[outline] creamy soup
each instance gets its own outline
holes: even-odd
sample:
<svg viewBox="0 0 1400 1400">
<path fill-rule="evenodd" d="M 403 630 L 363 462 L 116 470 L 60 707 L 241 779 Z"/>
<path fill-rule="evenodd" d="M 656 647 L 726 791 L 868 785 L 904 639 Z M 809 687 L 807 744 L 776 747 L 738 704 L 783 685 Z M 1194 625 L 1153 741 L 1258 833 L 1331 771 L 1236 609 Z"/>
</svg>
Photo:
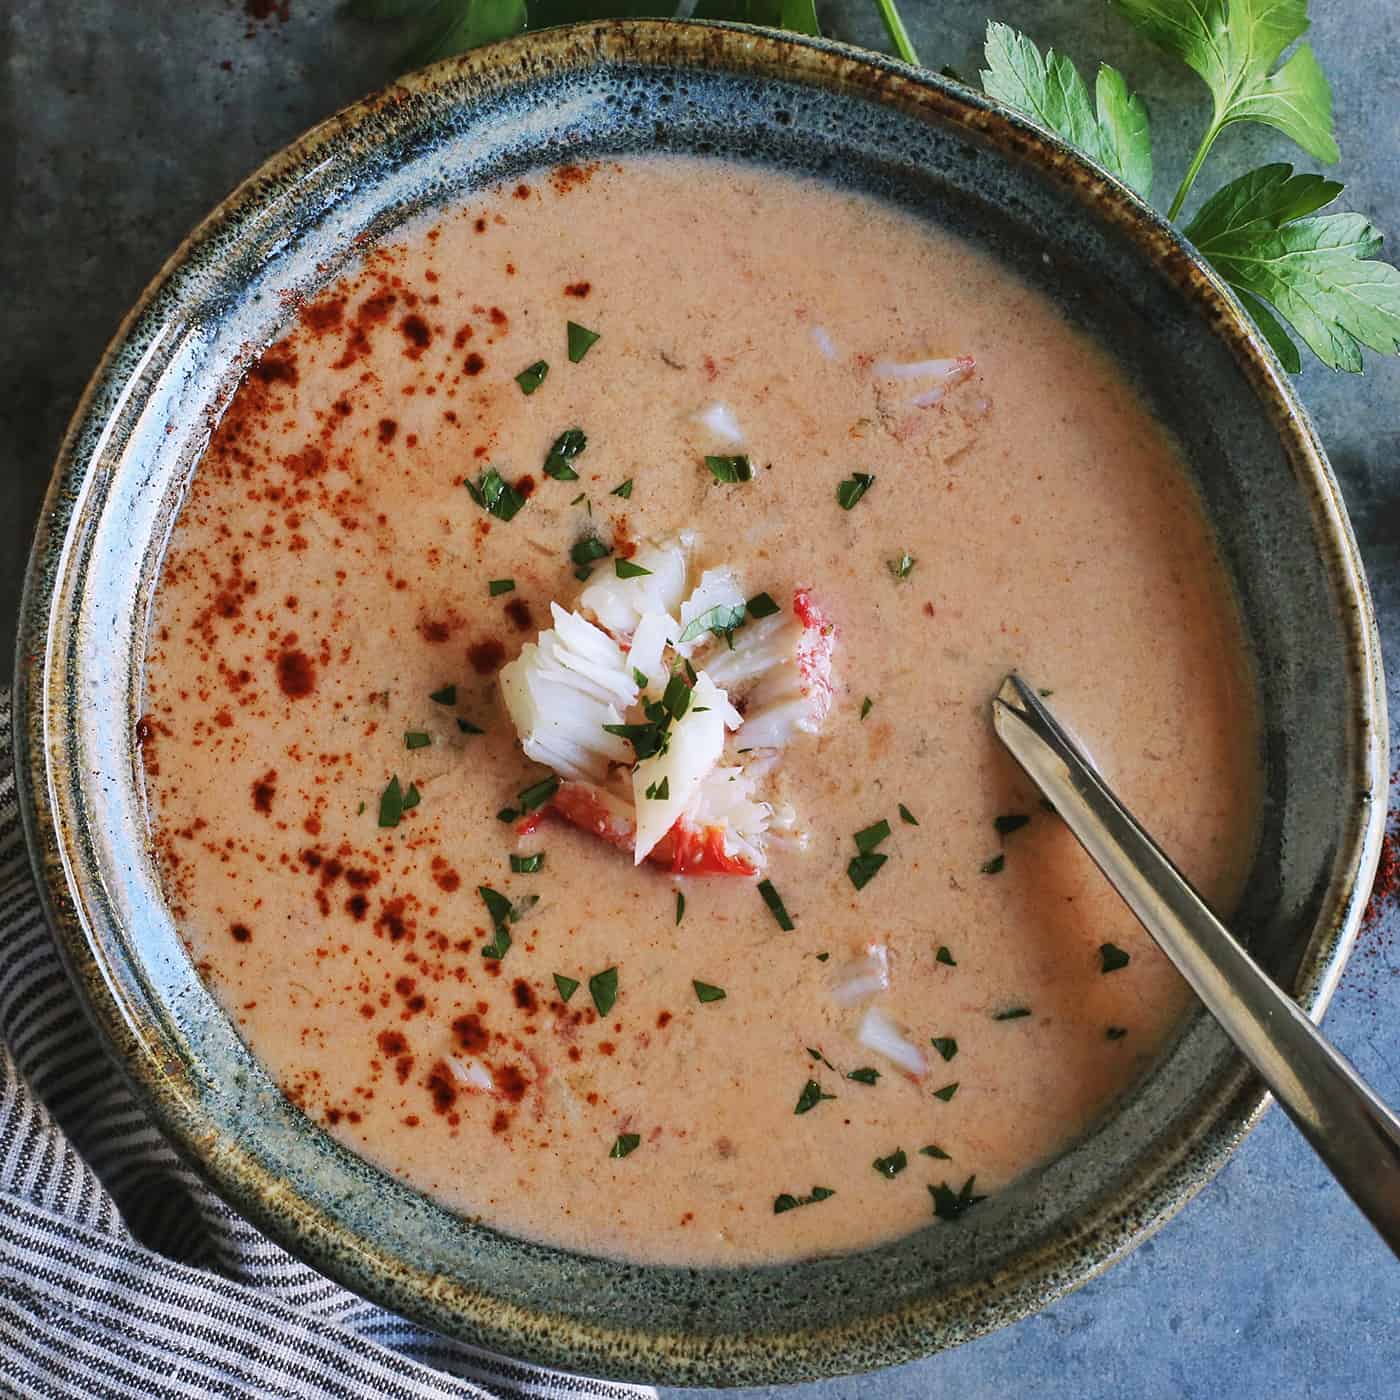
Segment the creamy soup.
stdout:
<svg viewBox="0 0 1400 1400">
<path fill-rule="evenodd" d="M 987 702 L 1013 667 L 1040 688 L 1208 898 L 1228 910 L 1250 855 L 1259 743 L 1241 631 L 1211 537 L 1172 445 L 1103 351 L 980 250 L 895 210 L 822 184 L 720 162 L 661 159 L 541 172 L 404 231 L 318 300 L 297 306 L 223 412 L 175 527 L 155 603 L 141 732 L 153 835 L 169 902 L 198 968 L 258 1058 L 307 1115 L 351 1150 L 464 1215 L 539 1241 L 636 1260 L 735 1266 L 861 1248 L 954 1216 L 1082 1136 L 1164 1047 L 1188 1001 L 1182 984 L 993 737 Z M 614 694 L 573 703 L 586 652 Z M 644 644 L 627 611 L 644 593 L 663 630 Z M 581 749 L 555 740 L 580 715 Z"/>
</svg>

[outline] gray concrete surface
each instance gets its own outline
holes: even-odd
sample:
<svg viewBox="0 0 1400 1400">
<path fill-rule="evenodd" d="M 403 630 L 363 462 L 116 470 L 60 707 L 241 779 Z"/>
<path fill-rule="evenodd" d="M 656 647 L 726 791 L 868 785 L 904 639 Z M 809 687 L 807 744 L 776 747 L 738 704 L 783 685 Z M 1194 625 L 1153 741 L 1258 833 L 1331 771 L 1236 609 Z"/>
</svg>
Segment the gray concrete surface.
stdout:
<svg viewBox="0 0 1400 1400">
<path fill-rule="evenodd" d="M 59 436 L 91 370 L 126 310 L 190 226 L 258 163 L 303 129 L 393 75 L 399 54 L 392 35 L 345 20 L 335 0 L 290 0 L 287 19 L 251 20 L 243 0 L 5 0 L 0 7 L 0 278 L 5 334 L 0 339 L 0 647 L 9 652 L 24 556 Z M 1274 1112 L 1215 1183 L 1152 1242 L 1082 1291 L 1022 1324 L 940 1357 L 877 1375 L 782 1391 L 786 1400 L 874 1400 L 1122 1397 L 1363 1400 L 1400 1394 L 1400 1271 L 1281 1116 Z M 908 24 L 925 63 L 975 74 L 984 21 L 999 17 L 1070 53 L 1086 71 L 1100 58 L 1116 63 L 1149 100 L 1155 127 L 1160 194 L 1169 194 L 1208 109 L 1205 91 L 1188 71 L 1162 61 L 1096 0 L 995 0 L 975 5 L 906 0 Z M 1343 485 L 1377 597 L 1394 709 L 1400 709 L 1400 361 L 1369 357 L 1364 379 L 1307 367 L 1300 382 Z M 1314 45 L 1334 84 L 1345 203 L 1394 233 L 1400 257 L 1400 8 L 1390 0 L 1315 0 Z M 1381 1091 L 1400 1102 L 1400 924 L 1393 912 L 1366 931 L 1328 1019 L 1328 1029 Z M 1309 162 L 1282 138 L 1256 127 L 1227 132 L 1207 173 L 1206 186 L 1268 158 Z M 878 47 L 884 38 L 870 0 L 821 2 L 823 21 L 839 36 Z"/>
</svg>

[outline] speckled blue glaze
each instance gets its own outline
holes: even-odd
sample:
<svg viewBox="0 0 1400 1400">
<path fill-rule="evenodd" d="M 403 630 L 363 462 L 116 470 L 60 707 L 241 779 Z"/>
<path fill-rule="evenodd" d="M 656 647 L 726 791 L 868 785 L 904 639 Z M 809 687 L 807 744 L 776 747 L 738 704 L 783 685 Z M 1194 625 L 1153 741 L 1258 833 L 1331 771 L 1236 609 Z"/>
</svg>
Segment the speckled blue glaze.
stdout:
<svg viewBox="0 0 1400 1400">
<path fill-rule="evenodd" d="M 432 1326 L 515 1354 L 594 1373 L 688 1383 L 773 1382 L 879 1366 L 960 1342 L 1045 1304 L 1139 1242 L 1209 1177 L 1256 1118 L 1263 1094 L 1203 1015 L 1191 1019 L 1168 1055 L 1111 1117 L 1070 1151 L 964 1219 L 858 1255 L 738 1271 L 641 1268 L 534 1246 L 450 1215 L 342 1150 L 281 1097 L 197 978 L 163 904 L 147 844 L 133 734 L 149 605 L 165 542 L 214 415 L 257 352 L 278 334 L 290 293 L 311 295 L 413 214 L 545 164 L 645 150 L 721 155 L 820 175 L 915 211 L 986 245 L 1114 348 L 1184 448 L 1239 590 L 1258 663 L 1266 740 L 1267 795 L 1260 849 L 1237 922 L 1271 970 L 1319 1011 L 1338 976 L 1375 859 L 1384 795 L 1384 708 L 1369 601 L 1334 482 L 1292 389 L 1207 271 L 1149 210 L 1059 145 L 970 93 L 837 46 L 731 28 L 619 23 L 581 27 L 509 43 L 430 70 L 329 121 L 257 174 L 191 237 L 123 328 L 88 391 L 62 451 L 32 562 L 21 632 L 20 759 L 26 821 L 54 921 L 89 1010 L 168 1134 L 225 1196 L 271 1234 L 342 1282 Z"/>
</svg>

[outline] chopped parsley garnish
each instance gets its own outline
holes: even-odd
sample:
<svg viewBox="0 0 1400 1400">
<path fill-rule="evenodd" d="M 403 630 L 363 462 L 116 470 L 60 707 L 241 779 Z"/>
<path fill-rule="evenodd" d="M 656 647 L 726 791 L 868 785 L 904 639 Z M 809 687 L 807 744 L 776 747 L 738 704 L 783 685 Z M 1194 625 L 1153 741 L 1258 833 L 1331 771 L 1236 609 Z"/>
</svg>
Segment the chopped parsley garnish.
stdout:
<svg viewBox="0 0 1400 1400">
<path fill-rule="evenodd" d="M 903 1148 L 898 1148 L 888 1156 L 876 1158 L 872 1164 L 874 1169 L 885 1177 L 892 1179 L 905 1169 L 907 1165 L 907 1156 Z"/>
<path fill-rule="evenodd" d="M 960 1081 L 955 1081 L 937 1090 L 933 1091 L 933 1096 L 946 1103 L 952 1100 L 959 1087 Z"/>
<path fill-rule="evenodd" d="M 880 1077 L 880 1071 L 873 1067 L 861 1067 L 847 1073 L 845 1077 L 849 1080 L 870 1086 L 874 1085 Z"/>
<path fill-rule="evenodd" d="M 447 706 L 454 706 L 457 701 L 457 689 L 455 684 L 449 684 L 430 694 L 429 699 L 434 703 Z"/>
<path fill-rule="evenodd" d="M 404 736 L 406 749 L 412 751 L 430 746 L 432 741 L 430 734 L 419 731 L 408 731 Z"/>
<path fill-rule="evenodd" d="M 574 570 L 574 577 L 581 582 L 585 582 L 591 577 L 592 569 L 586 566 L 582 566 Z"/>
<path fill-rule="evenodd" d="M 651 576 L 652 571 L 629 560 L 618 557 L 615 561 L 615 569 L 616 577 L 624 580 L 647 576 Z"/>
<path fill-rule="evenodd" d="M 519 792 L 517 799 L 522 813 L 529 812 L 549 801 L 559 789 L 561 781 L 557 775 L 551 775 Z"/>
<path fill-rule="evenodd" d="M 907 824 L 916 826 L 920 825 L 919 821 L 912 813 L 905 804 L 901 803 L 898 806 L 898 811 L 902 821 Z"/>
<path fill-rule="evenodd" d="M 640 1146 L 641 1140 L 640 1135 L 633 1133 L 625 1133 L 618 1136 L 609 1154 L 609 1158 L 623 1158 L 628 1156 Z"/>
<path fill-rule="evenodd" d="M 837 500 L 842 509 L 849 511 L 858 502 L 874 483 L 875 477 L 871 474 L 857 472 L 840 483 L 837 488 Z"/>
<path fill-rule="evenodd" d="M 597 341 L 601 335 L 569 320 L 567 328 L 568 357 L 571 363 L 579 363 Z"/>
<path fill-rule="evenodd" d="M 488 592 L 490 597 L 496 597 L 515 591 L 515 582 L 512 578 L 490 580 L 488 584 Z"/>
<path fill-rule="evenodd" d="M 617 997 L 618 971 L 616 967 L 611 967 L 591 977 L 588 984 L 591 997 L 600 1016 L 606 1016 L 615 1004 Z"/>
<path fill-rule="evenodd" d="M 406 812 L 418 806 L 421 799 L 421 795 L 414 782 L 410 784 L 403 798 L 402 810 Z"/>
<path fill-rule="evenodd" d="M 547 362 L 540 360 L 530 365 L 515 377 L 515 381 L 526 396 L 532 395 L 544 381 L 549 371 L 549 366 Z"/>
<path fill-rule="evenodd" d="M 860 710 L 860 716 L 861 722 L 865 720 L 873 708 L 873 699 L 867 695 L 863 699 Z"/>
<path fill-rule="evenodd" d="M 634 484 L 633 479 L 629 478 L 610 491 L 610 494 L 617 496 L 623 499 L 630 499 L 633 491 Z"/>
<path fill-rule="evenodd" d="M 836 1096 L 823 1092 L 821 1086 L 817 1081 L 809 1079 L 805 1084 L 800 1094 L 794 1109 L 794 1115 L 805 1114 L 825 1100 L 833 1100 Z"/>
<path fill-rule="evenodd" d="M 975 1176 L 970 1176 L 958 1192 L 953 1191 L 946 1182 L 928 1188 L 932 1197 L 935 1217 L 955 1221 L 969 1209 L 987 1198 L 973 1194 Z"/>
<path fill-rule="evenodd" d="M 513 916 L 512 904 L 506 897 L 488 886 L 478 886 L 478 892 L 485 904 L 493 924 L 495 937 L 492 943 L 482 946 L 482 957 L 500 960 L 510 948 L 512 941 L 508 926 Z"/>
<path fill-rule="evenodd" d="M 653 800 L 669 800 L 669 776 L 663 777 L 659 784 L 654 783 L 648 786 L 645 792 L 645 798 Z"/>
<path fill-rule="evenodd" d="M 403 793 L 398 777 L 394 775 L 381 795 L 379 807 L 378 824 L 381 828 L 390 828 L 398 826 L 403 810 Z"/>
<path fill-rule="evenodd" d="M 704 459 L 706 466 L 717 482 L 730 484 L 747 482 L 752 479 L 753 471 L 749 458 L 743 455 L 735 456 L 718 456 L 706 455 Z"/>
<path fill-rule="evenodd" d="M 876 849 L 891 833 L 891 828 L 887 820 L 882 819 L 876 823 L 855 833 L 854 838 L 859 852 L 863 855 L 868 854 Z"/>
<path fill-rule="evenodd" d="M 461 733 L 472 735 L 478 735 L 484 733 L 484 730 L 473 723 L 461 717 L 457 717 L 456 722 L 458 728 Z"/>
<path fill-rule="evenodd" d="M 671 675 L 664 690 L 661 703 L 669 715 L 675 720 L 680 720 L 691 706 L 692 690 L 681 674 Z"/>
<path fill-rule="evenodd" d="M 793 1209 L 828 1199 L 835 1194 L 834 1190 L 815 1185 L 808 1196 L 796 1196 L 789 1193 L 779 1194 L 774 1201 L 774 1214 L 784 1213 Z"/>
<path fill-rule="evenodd" d="M 595 535 L 585 535 L 574 544 L 570 553 L 571 560 L 582 569 L 594 562 L 611 554 L 612 550 Z"/>
<path fill-rule="evenodd" d="M 854 857 L 847 866 L 847 873 L 852 884 L 858 892 L 876 875 L 888 858 L 885 854 L 876 851 Z"/>
<path fill-rule="evenodd" d="M 602 725 L 603 730 L 624 739 L 632 744 L 638 760 L 645 759 L 665 750 L 668 737 L 663 724 L 656 720 L 643 723 Z"/>
<path fill-rule="evenodd" d="M 703 1003 L 710 1003 L 725 999 L 727 994 L 723 988 L 694 979 L 692 983 L 698 1002 Z"/>
<path fill-rule="evenodd" d="M 676 895 L 675 914 L 675 925 L 679 926 L 684 915 L 686 903 L 684 893 L 678 891 Z"/>
<path fill-rule="evenodd" d="M 591 516 L 591 501 L 588 501 L 586 492 L 581 492 L 569 502 L 570 506 L 575 506 L 581 503 L 586 503 L 586 509 Z"/>
<path fill-rule="evenodd" d="M 514 854 L 510 855 L 510 867 L 512 872 L 520 874 L 537 873 L 543 869 L 545 857 L 543 852 L 525 856 Z"/>
<path fill-rule="evenodd" d="M 685 643 L 697 640 L 708 632 L 718 635 L 730 634 L 744 622 L 746 614 L 746 604 L 729 605 L 719 604 L 696 617 L 684 628 L 677 641 Z"/>
<path fill-rule="evenodd" d="M 984 862 L 980 868 L 980 873 L 987 875 L 996 875 L 1003 871 L 1005 864 L 1005 856 L 1002 852 Z"/>
<path fill-rule="evenodd" d="M 1119 970 L 1130 963 L 1130 954 L 1110 942 L 1100 945 L 1101 973 L 1106 974 Z"/>
<path fill-rule="evenodd" d="M 1106 1039 L 1110 1041 L 1115 1041 L 1120 1040 L 1127 1035 L 1127 1029 L 1123 1027 L 1110 1026 L 1106 1030 Z"/>
<path fill-rule="evenodd" d="M 819 1049 L 811 1047 L 806 1047 L 809 1055 L 812 1059 L 821 1063 L 834 1072 L 835 1068 L 826 1058 Z"/>
<path fill-rule="evenodd" d="M 649 684 L 649 678 L 637 668 L 633 666 L 632 671 L 633 678 L 640 690 L 645 691 Z"/>
<path fill-rule="evenodd" d="M 907 579 L 917 561 L 905 551 L 898 559 L 888 561 L 888 568 L 896 580 L 902 581 Z"/>
<path fill-rule="evenodd" d="M 483 509 L 504 521 L 510 521 L 525 503 L 525 498 L 503 479 L 494 467 L 490 467 L 481 475 L 476 483 L 466 480 L 464 484 L 475 503 Z"/>
<path fill-rule="evenodd" d="M 919 1149 L 920 1155 L 924 1155 L 937 1160 L 951 1160 L 950 1154 L 946 1153 L 943 1149 L 935 1145 L 930 1144 Z"/>
<path fill-rule="evenodd" d="M 793 921 L 786 909 L 782 899 L 770 881 L 765 879 L 757 887 L 762 898 L 783 931 L 792 931 L 795 926 Z"/>
<path fill-rule="evenodd" d="M 514 808 L 506 807 L 498 810 L 496 814 L 496 819 L 500 822 L 508 824 L 514 822 L 521 814 Z"/>
<path fill-rule="evenodd" d="M 361 801 L 358 806 L 357 811 L 357 815 L 362 815 L 366 809 L 366 805 L 364 801 Z"/>
<path fill-rule="evenodd" d="M 569 481 L 578 479 L 578 474 L 569 463 L 587 447 L 587 437 L 581 429 L 574 427 L 563 432 L 553 443 L 543 465 L 544 474 L 556 480 Z"/>
<path fill-rule="evenodd" d="M 951 1061 L 958 1054 L 958 1041 L 952 1037 L 932 1037 L 931 1043 L 945 1062 Z"/>
<path fill-rule="evenodd" d="M 817 960 L 820 962 L 825 962 L 830 958 L 830 953 L 825 951 L 815 955 Z"/>
<path fill-rule="evenodd" d="M 1029 1017 L 1033 1014 L 1029 1008 L 1022 1006 L 1016 1006 L 993 1014 L 993 1021 L 1010 1021 Z"/>
<path fill-rule="evenodd" d="M 760 593 L 749 599 L 746 605 L 748 616 L 756 621 L 776 614 L 782 610 L 780 606 L 767 591 Z"/>
<path fill-rule="evenodd" d="M 553 979 L 562 1001 L 567 1003 L 578 988 L 580 984 L 578 980 L 555 973 Z"/>
<path fill-rule="evenodd" d="M 1015 813 L 996 816 L 994 820 L 994 826 L 999 835 L 1006 836 L 1020 829 L 1028 824 L 1030 820 L 1029 815 Z"/>
<path fill-rule="evenodd" d="M 1045 688 L 1040 688 L 1037 692 L 1040 697 L 1045 698 L 1052 697 L 1054 693 L 1053 689 Z"/>
<path fill-rule="evenodd" d="M 935 956 L 935 960 L 940 963 L 949 966 L 957 966 L 956 962 L 951 953 L 950 949 L 945 945 L 940 945 Z"/>
</svg>

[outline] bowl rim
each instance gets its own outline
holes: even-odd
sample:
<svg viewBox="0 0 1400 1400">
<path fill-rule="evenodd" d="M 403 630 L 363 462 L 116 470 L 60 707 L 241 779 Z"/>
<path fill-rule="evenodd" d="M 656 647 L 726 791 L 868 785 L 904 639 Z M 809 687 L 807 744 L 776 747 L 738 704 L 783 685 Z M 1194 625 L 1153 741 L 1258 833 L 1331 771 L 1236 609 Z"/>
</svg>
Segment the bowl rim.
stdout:
<svg viewBox="0 0 1400 1400">
<path fill-rule="evenodd" d="M 936 124 L 963 124 L 1009 160 L 1034 167 L 1153 261 L 1182 301 L 1210 323 L 1266 411 L 1308 500 L 1326 578 L 1340 608 L 1350 669 L 1349 758 L 1358 793 L 1292 992 L 1312 1018 L 1320 1020 L 1355 940 L 1384 832 L 1388 734 L 1378 635 L 1365 574 L 1338 487 L 1308 414 L 1266 343 L 1218 276 L 1169 224 L 1134 193 L 1063 141 L 979 92 L 875 53 L 834 41 L 736 25 L 663 20 L 607 20 L 526 34 L 425 68 L 333 114 L 270 158 L 197 225 L 162 266 L 113 337 L 74 412 L 56 461 L 26 573 L 16 657 L 14 728 L 19 806 L 43 905 L 88 1015 L 168 1138 L 225 1200 L 281 1244 L 358 1293 L 382 1278 L 376 1300 L 424 1324 L 503 1351 L 565 1365 L 585 1354 L 599 1357 L 613 1374 L 684 1384 L 741 1384 L 832 1375 L 872 1364 L 868 1324 L 756 1334 L 735 1349 L 687 1348 L 685 1337 L 549 1317 L 562 1342 L 541 1336 L 542 1314 L 497 1304 L 487 1316 L 476 1294 L 421 1269 L 411 1285 L 387 1283 L 387 1265 L 402 1277 L 404 1267 L 354 1229 L 301 1201 L 289 1216 L 286 1185 L 228 1142 L 211 1151 L 158 1048 L 141 1036 L 124 985 L 86 931 L 71 870 L 79 833 L 59 780 L 67 679 L 74 667 L 58 602 L 81 536 L 83 487 L 93 461 L 79 450 L 100 429 L 102 390 L 114 381 L 137 381 L 122 356 L 142 315 L 195 250 L 259 207 L 261 190 L 347 131 L 370 123 L 403 98 L 465 83 L 467 101 L 534 76 L 546 54 L 555 73 L 623 62 L 663 71 L 679 65 L 784 80 L 886 105 Z M 1154 1233 L 1212 1178 L 1269 1105 L 1263 1086 L 1237 1058 L 1192 1106 L 1192 1134 L 1136 1164 L 1117 1192 L 1118 1208 L 1105 1208 L 1015 1261 L 988 1286 L 905 1307 L 879 1349 L 882 1365 L 907 1360 L 970 1339 L 1037 1310 L 1092 1278 Z M 1043 1256 L 1070 1243 L 1076 1267 L 1046 1276 Z"/>
</svg>

